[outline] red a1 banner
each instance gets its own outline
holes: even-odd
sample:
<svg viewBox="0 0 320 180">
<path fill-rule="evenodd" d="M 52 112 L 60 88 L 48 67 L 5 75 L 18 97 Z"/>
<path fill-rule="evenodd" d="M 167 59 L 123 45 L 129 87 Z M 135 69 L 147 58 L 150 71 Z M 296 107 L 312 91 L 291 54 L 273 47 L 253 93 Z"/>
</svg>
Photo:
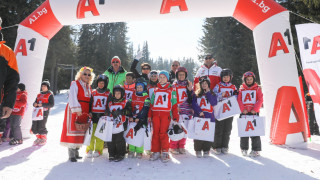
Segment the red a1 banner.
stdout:
<svg viewBox="0 0 320 180">
<path fill-rule="evenodd" d="M 318 124 L 320 124 L 320 77 L 319 79 L 320 71 L 320 24 L 315 24 L 312 23 L 308 24 L 304 24 L 296 25 L 297 34 L 298 38 L 300 53 L 304 76 L 308 86 L 309 92 L 313 101 L 314 105 L 314 110 L 316 119 Z"/>
</svg>

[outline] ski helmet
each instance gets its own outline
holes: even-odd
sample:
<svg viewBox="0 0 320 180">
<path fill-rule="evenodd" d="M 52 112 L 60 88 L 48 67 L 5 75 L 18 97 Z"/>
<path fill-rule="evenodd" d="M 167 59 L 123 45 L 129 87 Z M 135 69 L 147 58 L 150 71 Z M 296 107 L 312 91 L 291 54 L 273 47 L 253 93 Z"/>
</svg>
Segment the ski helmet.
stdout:
<svg viewBox="0 0 320 180">
<path fill-rule="evenodd" d="M 146 92 L 147 90 L 147 84 L 146 80 L 142 77 L 141 77 L 137 79 L 135 83 L 135 87 L 136 89 L 138 85 L 142 85 L 143 87 L 143 92 Z"/>
<path fill-rule="evenodd" d="M 98 86 L 98 84 L 100 81 L 104 81 L 105 84 L 103 90 L 107 88 L 109 80 L 109 78 L 104 74 L 102 74 L 98 76 L 97 79 L 96 85 Z"/>
<path fill-rule="evenodd" d="M 50 88 L 50 83 L 48 79 L 46 79 L 41 83 L 41 87 L 42 85 L 46 85 L 49 90 Z"/>
<path fill-rule="evenodd" d="M 249 71 L 247 73 L 246 71 L 243 75 L 242 79 L 244 83 L 247 81 L 245 81 L 247 77 L 253 77 L 254 83 L 256 79 L 255 76 L 255 74 L 253 72 Z"/>
<path fill-rule="evenodd" d="M 201 85 L 205 80 L 207 82 L 209 87 L 210 87 L 210 80 L 208 76 L 202 76 L 201 78 L 200 76 L 199 83 L 201 87 Z"/>
<path fill-rule="evenodd" d="M 185 72 L 185 76 L 187 76 L 184 78 L 187 78 L 188 72 L 186 68 L 185 67 L 181 67 L 181 66 L 176 70 L 175 74 L 177 79 L 178 77 L 178 73 L 181 72 Z"/>
<path fill-rule="evenodd" d="M 169 128 L 168 131 L 168 133 L 167 133 L 169 137 L 172 141 L 178 141 L 184 138 L 185 136 L 185 132 L 181 126 L 181 125 L 175 122 L 176 123 L 172 123 Z"/>
<path fill-rule="evenodd" d="M 228 68 L 224 69 L 223 69 L 220 74 L 221 82 L 224 76 L 230 76 L 230 81 L 229 81 L 230 83 L 233 77 L 233 72 Z"/>
<path fill-rule="evenodd" d="M 117 91 L 121 92 L 121 98 L 124 98 L 125 96 L 125 90 L 122 86 L 118 85 L 116 85 L 113 89 L 113 96 L 115 99 L 115 92 Z"/>
</svg>

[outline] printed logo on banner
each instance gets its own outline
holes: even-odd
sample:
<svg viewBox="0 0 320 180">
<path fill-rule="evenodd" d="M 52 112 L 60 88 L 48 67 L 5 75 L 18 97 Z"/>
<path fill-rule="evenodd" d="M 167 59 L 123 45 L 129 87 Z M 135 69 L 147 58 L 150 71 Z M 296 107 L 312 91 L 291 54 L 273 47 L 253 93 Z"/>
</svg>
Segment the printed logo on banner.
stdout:
<svg viewBox="0 0 320 180">
<path fill-rule="evenodd" d="M 317 36 L 313 38 L 313 41 L 311 51 L 311 55 L 316 54 L 319 49 L 320 51 L 320 36 Z M 311 41 L 312 40 L 307 37 L 303 37 L 304 48 L 305 50 L 309 49 L 309 44 Z"/>
<path fill-rule="evenodd" d="M 45 14 L 47 14 L 47 9 L 45 8 L 41 8 L 43 9 L 38 9 L 40 10 L 36 11 L 36 13 L 32 15 L 29 19 L 29 22 L 31 26 L 32 24 L 33 23 L 40 17 Z"/>
<path fill-rule="evenodd" d="M 298 92 L 296 87 L 284 86 L 279 89 L 276 98 L 273 114 L 270 132 L 270 136 L 272 144 L 286 144 L 287 134 L 301 133 L 305 142 L 307 142 L 307 133 L 308 135 L 306 121 L 301 103 Z M 295 123 L 291 123 L 289 122 L 291 111 L 293 111 L 297 122 Z"/>
<path fill-rule="evenodd" d="M 264 1 L 263 0 L 259 1 L 261 0 L 251 0 L 251 2 L 252 2 L 260 8 L 261 8 L 261 9 L 263 13 L 267 13 L 270 9 L 270 7 L 266 5 Z"/>
<path fill-rule="evenodd" d="M 278 51 L 281 50 L 286 54 L 287 53 L 289 53 L 289 50 L 281 33 L 279 32 L 274 32 L 272 38 L 269 53 L 269 58 L 276 56 Z M 290 33 L 289 29 L 286 29 L 285 33 L 284 31 L 284 36 L 286 36 L 288 40 L 288 44 L 290 45 L 292 44 L 291 40 Z"/>
<path fill-rule="evenodd" d="M 22 53 L 22 56 L 26 56 L 28 55 L 27 53 L 26 39 L 20 39 L 19 42 L 16 47 L 15 52 L 16 57 L 18 53 Z M 29 44 L 30 42 L 30 46 L 29 50 L 31 51 L 34 51 L 36 40 L 36 38 L 33 38 L 27 41 Z"/>
<path fill-rule="evenodd" d="M 77 13 L 76 15 L 77 19 L 81 19 L 85 18 L 85 12 L 91 12 L 93 16 L 98 16 L 101 14 L 98 11 L 94 0 L 79 0 L 79 2 L 77 8 Z M 87 2 L 88 6 L 86 6 L 86 4 Z"/>
<path fill-rule="evenodd" d="M 160 14 L 165 14 L 170 13 L 171 7 L 176 6 L 178 6 L 181 12 L 182 11 L 188 11 L 188 8 L 186 3 L 185 0 L 163 0 L 160 12 Z"/>
<path fill-rule="evenodd" d="M 286 9 L 276 2 L 272 0 L 239 0 L 236 7 L 233 15 L 236 19 L 244 24 L 249 28 L 252 30 L 261 23 L 267 19 L 281 12 L 286 11 Z"/>
</svg>

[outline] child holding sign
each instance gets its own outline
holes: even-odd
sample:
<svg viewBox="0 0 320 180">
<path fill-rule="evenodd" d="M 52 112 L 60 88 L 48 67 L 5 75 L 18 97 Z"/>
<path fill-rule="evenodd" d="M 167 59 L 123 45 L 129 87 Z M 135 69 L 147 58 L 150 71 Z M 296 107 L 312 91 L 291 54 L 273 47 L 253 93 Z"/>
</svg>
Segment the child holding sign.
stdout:
<svg viewBox="0 0 320 180">
<path fill-rule="evenodd" d="M 91 139 L 90 144 L 86 149 L 87 156 L 88 158 L 95 157 L 99 157 L 103 152 L 104 141 L 103 141 L 95 136 L 94 136 L 98 122 L 101 116 L 103 116 L 106 110 L 107 101 L 111 100 L 109 99 L 110 92 L 107 88 L 109 80 L 108 77 L 103 74 L 102 74 L 98 76 L 97 81 L 97 89 L 94 90 L 91 95 L 90 103 L 90 107 L 92 119 L 93 127 L 93 133 Z"/>
<path fill-rule="evenodd" d="M 216 96 L 213 91 L 210 90 L 210 79 L 206 76 L 201 76 L 199 80 L 200 87 L 193 96 L 192 105 L 194 112 L 194 117 L 210 118 L 210 122 L 215 122 L 215 119 L 213 110 L 213 106 L 217 105 L 217 100 Z M 194 149 L 196 152 L 196 156 L 199 158 L 204 157 L 208 157 L 209 155 L 210 147 L 212 146 L 212 142 L 208 141 L 199 140 L 195 139 L 194 142 Z M 212 137 L 213 141 L 214 137 Z M 203 150 L 203 154 L 202 156 L 202 152 Z"/>
<path fill-rule="evenodd" d="M 169 77 L 169 73 L 163 70 L 159 74 L 159 83 L 158 83 L 151 100 L 151 111 L 149 115 L 150 118 L 152 113 L 153 130 L 152 143 L 152 147 L 151 149 L 152 153 L 150 157 L 150 160 L 154 161 L 160 158 L 160 152 L 161 154 L 161 158 L 162 162 L 167 162 L 170 160 L 168 151 L 169 149 L 169 138 L 167 133 L 170 123 L 171 119 L 171 112 L 173 117 L 172 118 L 175 121 L 179 121 L 178 107 L 177 106 L 176 92 L 172 86 L 168 83 Z"/>
<path fill-rule="evenodd" d="M 213 145 L 213 150 L 216 155 L 221 154 L 221 151 L 223 154 L 227 154 L 229 149 L 229 144 L 230 136 L 232 128 L 233 117 L 230 117 L 220 121 L 216 121 L 215 132 L 214 142 Z M 233 73 L 230 69 L 226 68 L 228 69 L 223 69 L 220 74 L 221 80 L 221 82 L 216 85 L 213 91 L 217 96 L 219 101 L 223 100 L 236 94 L 237 94 L 237 88 L 231 83 L 233 75 Z"/>
<path fill-rule="evenodd" d="M 147 123 L 147 119 L 150 103 L 150 99 L 148 94 L 147 93 L 147 84 L 144 78 L 138 78 L 135 84 L 136 90 L 134 94 L 132 96 L 132 100 L 128 101 L 131 102 L 132 111 L 133 109 L 132 114 L 133 116 L 129 118 L 130 123 L 131 122 L 135 122 L 137 123 L 135 127 L 134 128 L 135 134 L 143 125 L 147 126 L 148 122 Z M 133 158 L 136 151 L 136 157 L 141 160 L 143 152 L 144 151 L 143 146 L 139 147 L 129 144 L 129 149 L 128 158 Z"/>
<path fill-rule="evenodd" d="M 261 89 L 255 81 L 256 81 L 255 76 L 253 72 L 247 71 L 249 72 L 244 73 L 242 78 L 244 83 L 240 86 L 239 90 L 238 101 L 241 111 L 240 117 L 244 115 L 259 115 L 259 111 L 262 105 L 263 101 L 263 95 Z M 261 151 L 261 143 L 260 136 L 253 136 L 255 137 L 250 137 L 252 142 L 252 151 L 250 152 L 250 156 L 258 156 L 260 155 L 259 151 Z M 240 147 L 243 155 L 246 156 L 249 148 L 249 137 L 241 137 L 240 140 Z"/>
<path fill-rule="evenodd" d="M 193 114 L 192 105 L 192 99 L 193 87 L 192 82 L 188 81 L 187 78 L 188 70 L 184 67 L 179 67 L 176 72 L 176 78 L 178 79 L 173 82 L 173 87 L 175 88 L 177 95 L 178 107 L 179 115 L 186 115 L 190 118 Z M 178 141 L 174 141 L 170 140 L 170 150 L 172 154 L 185 154 L 185 150 L 186 138 L 184 138 Z"/>
<path fill-rule="evenodd" d="M 48 132 L 46 128 L 46 125 L 50 109 L 51 108 L 54 106 L 54 99 L 53 92 L 50 91 L 50 84 L 49 80 L 44 80 L 41 84 L 41 90 L 42 90 L 39 95 L 38 93 L 36 100 L 33 104 L 34 107 L 43 107 L 43 120 L 36 121 L 32 121 L 32 126 L 31 130 L 34 135 L 35 133 L 37 138 L 34 142 L 34 145 L 45 145 L 47 140 L 47 134 Z"/>
<path fill-rule="evenodd" d="M 113 91 L 112 100 L 108 103 L 106 113 L 107 111 L 107 115 L 112 116 L 113 120 L 112 140 L 111 142 L 107 142 L 109 155 L 109 161 L 113 161 L 118 162 L 123 160 L 126 152 L 126 143 L 124 137 L 124 126 L 123 124 L 126 120 L 125 116 L 130 115 L 131 111 L 131 107 L 129 102 L 128 104 L 125 95 L 125 90 L 122 86 L 118 85 L 116 85 L 113 89 Z"/>
</svg>

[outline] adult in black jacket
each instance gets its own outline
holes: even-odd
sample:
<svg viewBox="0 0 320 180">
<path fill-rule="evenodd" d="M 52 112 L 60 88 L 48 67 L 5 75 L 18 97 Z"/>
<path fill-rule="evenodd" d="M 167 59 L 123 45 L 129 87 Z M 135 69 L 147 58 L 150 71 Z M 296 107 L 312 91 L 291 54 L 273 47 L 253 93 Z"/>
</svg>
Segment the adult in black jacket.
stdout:
<svg viewBox="0 0 320 180">
<path fill-rule="evenodd" d="M 1 138 L 5 127 L 6 121 L 5 119 L 9 117 L 10 116 L 15 103 L 16 97 L 16 92 L 19 81 L 19 74 L 18 67 L 15 54 L 14 53 L 11 48 L 5 45 L 3 40 L 1 30 L 0 32 L 1 37 L 0 42 L 0 138 Z M 1 23 L 2 21 L 0 17 L 0 19 L 0 30 L 1 28 Z M 0 143 L 1 145 L 1 141 L 0 139 Z"/>
<path fill-rule="evenodd" d="M 169 82 L 172 84 L 176 79 L 176 71 L 180 66 L 180 62 L 176 60 L 175 62 L 174 60 L 171 66 L 171 70 L 169 74 Z"/>
<path fill-rule="evenodd" d="M 139 52 L 138 53 L 135 57 L 130 69 L 130 71 L 134 73 L 135 77 L 138 78 L 142 77 L 146 80 L 148 81 L 149 79 L 148 74 L 150 73 L 151 69 L 151 68 L 150 64 L 146 63 L 142 63 L 141 65 L 141 69 L 142 73 L 141 74 L 137 71 L 136 67 L 137 69 L 137 64 L 138 64 L 140 59 L 144 56 L 142 56 L 142 52 L 143 51 Z"/>
</svg>

